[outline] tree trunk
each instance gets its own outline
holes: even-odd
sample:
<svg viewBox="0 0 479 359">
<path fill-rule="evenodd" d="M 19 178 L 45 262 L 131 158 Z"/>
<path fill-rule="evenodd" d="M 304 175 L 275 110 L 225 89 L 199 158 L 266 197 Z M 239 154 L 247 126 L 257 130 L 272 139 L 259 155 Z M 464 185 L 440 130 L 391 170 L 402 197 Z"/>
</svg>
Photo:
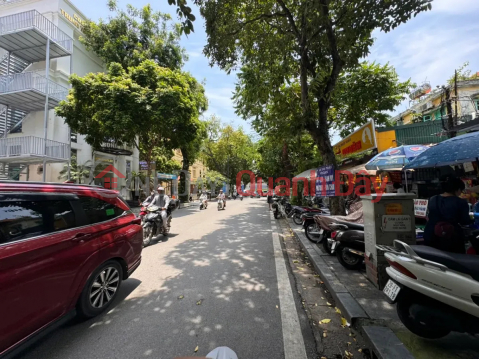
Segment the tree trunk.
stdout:
<svg viewBox="0 0 479 359">
<path fill-rule="evenodd" d="M 184 195 L 180 196 L 180 198 L 183 202 L 187 202 L 189 201 L 190 189 L 190 176 L 185 174 L 184 181 L 183 186 L 184 184 Z M 189 171 L 190 163 L 188 156 L 186 155 L 186 151 L 182 151 L 183 158 L 182 169 L 184 171 Z"/>
</svg>

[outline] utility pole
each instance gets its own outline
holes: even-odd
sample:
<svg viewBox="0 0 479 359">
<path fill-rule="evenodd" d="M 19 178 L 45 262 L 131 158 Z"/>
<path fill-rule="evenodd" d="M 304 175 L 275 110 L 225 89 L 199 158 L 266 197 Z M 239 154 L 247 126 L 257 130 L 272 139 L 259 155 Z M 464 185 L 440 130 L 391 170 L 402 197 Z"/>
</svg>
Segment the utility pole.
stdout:
<svg viewBox="0 0 479 359">
<path fill-rule="evenodd" d="M 455 118 L 454 125 L 457 126 L 458 124 L 458 96 L 457 79 L 457 70 L 455 70 Z"/>
<path fill-rule="evenodd" d="M 443 89 L 445 93 L 445 98 L 447 113 L 447 132 L 448 138 L 452 138 L 456 136 L 456 132 L 451 130 L 454 126 L 454 120 L 452 112 L 452 111 L 451 91 L 450 86 L 443 86 Z"/>
</svg>

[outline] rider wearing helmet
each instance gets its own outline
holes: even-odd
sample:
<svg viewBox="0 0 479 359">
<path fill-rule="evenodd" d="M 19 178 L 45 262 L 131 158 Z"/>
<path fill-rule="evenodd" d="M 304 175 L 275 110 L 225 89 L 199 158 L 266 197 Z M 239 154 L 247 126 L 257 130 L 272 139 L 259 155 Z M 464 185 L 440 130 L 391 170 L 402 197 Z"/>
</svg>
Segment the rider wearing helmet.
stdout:
<svg viewBox="0 0 479 359">
<path fill-rule="evenodd" d="M 219 194 L 217 198 L 224 200 L 223 201 L 223 208 L 227 207 L 226 206 L 225 193 L 224 195 L 222 188 L 219 192 Z"/>
<path fill-rule="evenodd" d="M 158 206 L 161 210 L 160 214 L 162 219 L 164 230 L 167 230 L 167 209 L 170 202 L 169 196 L 166 195 L 164 187 L 160 186 L 158 188 L 158 194 L 155 195 L 148 207 L 153 206 Z"/>
<path fill-rule="evenodd" d="M 207 191 L 203 191 L 200 197 L 200 203 L 204 203 L 205 210 L 207 208 L 208 202 L 208 198 L 206 192 Z"/>
</svg>

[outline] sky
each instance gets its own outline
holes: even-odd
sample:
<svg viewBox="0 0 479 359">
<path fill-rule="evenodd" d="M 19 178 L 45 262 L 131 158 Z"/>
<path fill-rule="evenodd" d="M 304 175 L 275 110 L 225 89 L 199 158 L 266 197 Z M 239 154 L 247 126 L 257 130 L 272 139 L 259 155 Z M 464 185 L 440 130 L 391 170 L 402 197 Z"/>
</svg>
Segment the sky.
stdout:
<svg viewBox="0 0 479 359">
<path fill-rule="evenodd" d="M 374 31 L 375 43 L 367 60 L 383 64 L 388 63 L 394 66 L 401 80 L 411 79 L 418 84 L 428 81 L 434 87 L 445 83 L 461 65 L 466 61 L 470 62 L 470 69 L 474 72 L 479 72 L 479 42 L 477 38 L 479 31 L 479 22 L 476 17 L 479 10 L 479 0 L 433 0 L 432 10 L 421 14 L 388 33 Z M 236 78 L 234 73 L 228 75 L 217 67 L 210 67 L 208 59 L 201 53 L 206 42 L 206 34 L 204 28 L 204 22 L 197 9 L 192 6 L 195 17 L 195 33 L 182 37 L 181 44 L 186 50 L 190 59 L 183 67 L 200 81 L 205 81 L 206 94 L 209 100 L 209 108 L 205 116 L 216 114 L 223 122 L 232 124 L 236 127 L 242 126 L 248 133 L 254 133 L 250 125 L 235 114 L 231 97 L 235 86 Z M 106 19 L 110 13 L 106 5 L 106 0 L 73 0 L 76 6 L 91 20 Z M 170 13 L 176 22 L 175 7 L 169 6 L 167 0 L 119 0 L 118 5 L 123 8 L 128 3 L 138 7 L 151 3 L 154 9 Z M 407 109 L 409 103 L 406 101 L 393 112 L 398 113 Z M 333 134 L 332 143 L 339 141 L 337 136 Z"/>
</svg>

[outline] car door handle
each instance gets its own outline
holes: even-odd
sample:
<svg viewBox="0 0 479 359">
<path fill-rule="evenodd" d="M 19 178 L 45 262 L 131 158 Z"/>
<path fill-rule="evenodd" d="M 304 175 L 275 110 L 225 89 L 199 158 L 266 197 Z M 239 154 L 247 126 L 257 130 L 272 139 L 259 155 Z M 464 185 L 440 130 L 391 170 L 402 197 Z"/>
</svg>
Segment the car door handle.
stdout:
<svg viewBox="0 0 479 359">
<path fill-rule="evenodd" d="M 88 233 L 84 233 L 80 232 L 82 233 L 78 233 L 70 240 L 75 241 L 82 241 L 90 239 L 92 236 L 92 234 Z"/>
</svg>

